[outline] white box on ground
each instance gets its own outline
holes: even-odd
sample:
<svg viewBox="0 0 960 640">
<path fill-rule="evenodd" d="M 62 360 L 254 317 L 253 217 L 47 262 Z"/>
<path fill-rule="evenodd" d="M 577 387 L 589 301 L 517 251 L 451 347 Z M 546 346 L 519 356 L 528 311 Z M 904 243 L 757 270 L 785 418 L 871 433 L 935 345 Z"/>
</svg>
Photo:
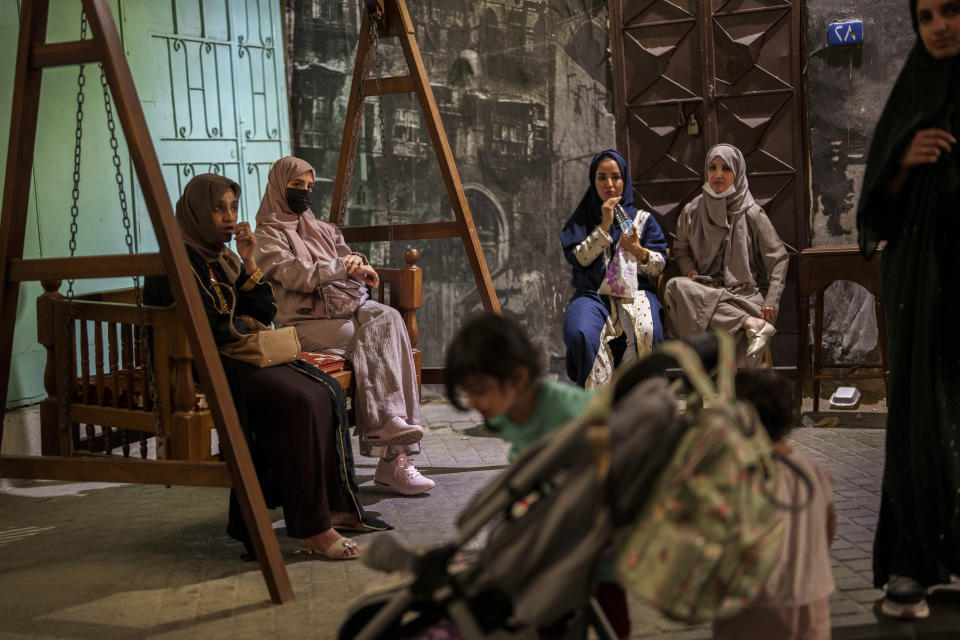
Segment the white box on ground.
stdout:
<svg viewBox="0 0 960 640">
<path fill-rule="evenodd" d="M 842 386 L 836 389 L 830 400 L 831 406 L 843 408 L 850 408 L 858 405 L 861 395 L 858 389 L 854 387 Z"/>
</svg>

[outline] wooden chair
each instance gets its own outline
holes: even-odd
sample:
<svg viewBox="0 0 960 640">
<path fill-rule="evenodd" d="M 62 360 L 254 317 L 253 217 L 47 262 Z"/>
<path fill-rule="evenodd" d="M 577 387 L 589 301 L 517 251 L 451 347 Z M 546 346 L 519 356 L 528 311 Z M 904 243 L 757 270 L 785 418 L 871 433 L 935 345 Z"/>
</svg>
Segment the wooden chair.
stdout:
<svg viewBox="0 0 960 640">
<path fill-rule="evenodd" d="M 858 244 L 816 246 L 801 251 L 799 259 L 799 292 L 801 304 L 800 321 L 800 339 L 798 343 L 798 375 L 799 379 L 797 405 L 801 407 L 803 383 L 807 380 L 812 380 L 813 411 L 819 411 L 821 382 L 882 378 L 889 399 L 889 365 L 885 318 L 882 302 L 880 264 L 883 250 L 878 250 L 869 262 L 861 256 Z M 880 357 L 880 364 L 866 362 L 822 364 L 824 293 L 829 285 L 838 280 L 845 280 L 858 284 L 867 290 L 874 298 Z M 807 350 L 807 330 L 810 312 L 809 298 L 815 295 L 813 329 L 814 334 L 813 353 L 813 365 L 811 370 Z"/>
<path fill-rule="evenodd" d="M 48 352 L 43 382 L 48 395 L 40 404 L 42 455 L 113 455 L 149 457 L 149 440 L 157 435 L 153 406 L 144 376 L 145 356 L 138 329 L 140 320 L 134 289 L 123 289 L 76 296 L 71 305 L 59 292 L 61 280 L 42 281 L 45 292 L 37 299 L 38 339 Z M 143 321 L 152 333 L 157 415 L 163 440 L 155 455 L 159 459 L 200 461 L 214 459 L 211 448 L 214 420 L 203 393 L 198 391 L 193 374 L 193 360 L 186 332 L 175 307 L 143 307 Z M 381 283 L 374 296 L 382 303 L 385 299 L 401 313 L 410 338 L 419 385 L 421 377 L 421 353 L 416 347 L 418 341 L 417 310 L 422 304 L 422 271 L 416 265 L 420 253 L 410 248 L 404 252 L 405 268 L 377 270 Z M 353 397 L 353 373 L 347 368 L 331 373 L 344 390 L 347 398 Z M 68 314 L 72 315 L 75 340 L 70 344 L 67 330 Z M 68 430 L 60 432 L 61 410 L 68 411 Z M 58 396 L 71 399 L 65 408 L 58 400 Z"/>
</svg>

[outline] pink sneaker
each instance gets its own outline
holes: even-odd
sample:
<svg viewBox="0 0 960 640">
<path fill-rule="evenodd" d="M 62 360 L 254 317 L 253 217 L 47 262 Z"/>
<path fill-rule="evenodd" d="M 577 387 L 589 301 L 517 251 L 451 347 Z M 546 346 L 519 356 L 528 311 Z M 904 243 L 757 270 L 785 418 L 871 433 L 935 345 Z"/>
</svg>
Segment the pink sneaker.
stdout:
<svg viewBox="0 0 960 640">
<path fill-rule="evenodd" d="M 363 440 L 373 445 L 408 445 L 417 443 L 423 438 L 423 428 L 418 425 L 409 425 L 402 417 L 393 417 L 377 430 L 361 436 Z"/>
<path fill-rule="evenodd" d="M 377 467 L 374 478 L 374 483 L 403 495 L 415 495 L 423 493 L 435 487 L 435 482 L 421 474 L 415 467 L 409 457 L 401 455 L 391 461 L 381 459 Z"/>
</svg>

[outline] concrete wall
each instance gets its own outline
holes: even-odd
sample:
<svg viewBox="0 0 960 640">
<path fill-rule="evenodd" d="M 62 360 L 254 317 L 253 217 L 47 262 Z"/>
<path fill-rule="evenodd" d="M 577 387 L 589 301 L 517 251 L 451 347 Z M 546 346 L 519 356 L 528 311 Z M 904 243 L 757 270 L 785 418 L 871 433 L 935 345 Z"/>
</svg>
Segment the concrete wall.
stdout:
<svg viewBox="0 0 960 640">
<path fill-rule="evenodd" d="M 855 215 L 872 133 L 892 86 L 915 39 L 906 0 L 807 0 L 804 4 L 808 57 L 806 75 L 812 193 L 812 241 L 813 245 L 857 242 Z M 837 283 L 827 290 L 825 302 L 825 352 L 827 358 L 856 359 L 876 348 L 877 336 L 872 297 L 862 288 L 851 283 Z M 828 24 L 844 19 L 861 19 L 864 24 L 864 44 L 852 47 L 827 48 Z"/>
</svg>

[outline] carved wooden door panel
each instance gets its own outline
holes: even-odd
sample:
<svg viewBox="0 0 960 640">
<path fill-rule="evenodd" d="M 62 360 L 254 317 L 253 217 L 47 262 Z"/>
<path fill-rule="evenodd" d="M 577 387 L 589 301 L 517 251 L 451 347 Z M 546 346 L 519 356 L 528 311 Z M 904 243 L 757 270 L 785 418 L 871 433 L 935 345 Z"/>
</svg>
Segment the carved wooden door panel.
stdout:
<svg viewBox="0 0 960 640">
<path fill-rule="evenodd" d="M 609 0 L 618 145 L 629 159 L 633 183 L 641 205 L 653 211 L 668 235 L 675 229 L 677 212 L 701 190 L 705 152 L 716 143 L 725 142 L 739 147 L 746 157 L 751 191 L 769 216 L 781 238 L 792 247 L 807 246 L 806 187 L 802 100 L 802 19 L 800 2 L 792 0 Z M 795 366 L 797 329 L 796 258 L 792 255 L 788 284 L 783 296 L 774 345 L 774 361 L 777 366 Z"/>
</svg>

